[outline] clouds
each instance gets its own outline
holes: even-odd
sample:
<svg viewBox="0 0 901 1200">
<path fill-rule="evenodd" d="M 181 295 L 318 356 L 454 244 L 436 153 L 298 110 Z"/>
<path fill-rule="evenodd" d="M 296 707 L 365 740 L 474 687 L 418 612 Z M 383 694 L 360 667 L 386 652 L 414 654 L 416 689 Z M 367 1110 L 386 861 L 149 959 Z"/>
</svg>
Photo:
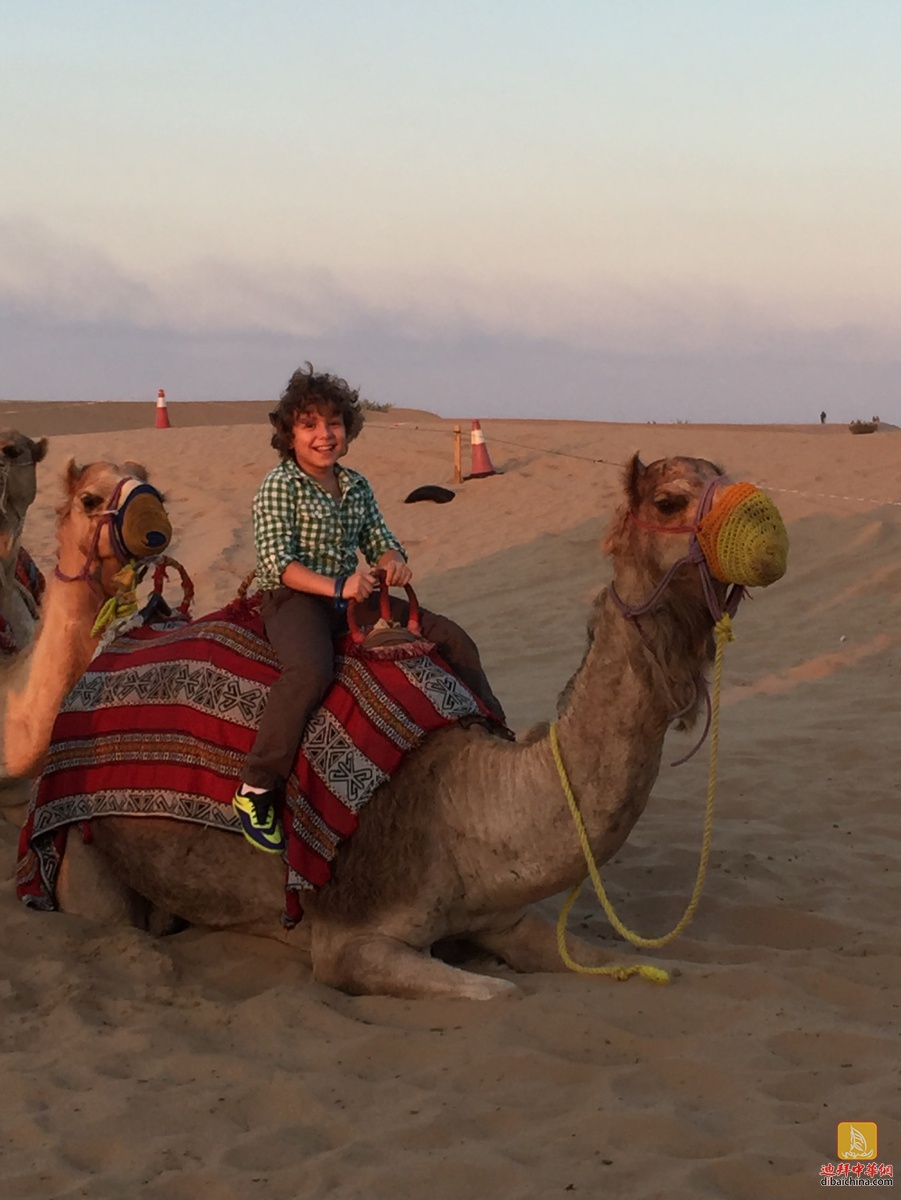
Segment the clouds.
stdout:
<svg viewBox="0 0 901 1200">
<path fill-rule="evenodd" d="M 102 320 L 114 314 L 127 314 L 128 318 L 140 324 L 152 311 L 154 300 L 152 289 L 146 281 L 130 277 L 113 263 L 102 250 L 55 236 L 35 222 L 22 219 L 0 221 L 0 301 L 19 311 L 50 320 Z"/>
<path fill-rule="evenodd" d="M 152 399 L 161 385 L 172 400 L 275 398 L 293 369 L 305 360 L 342 374 L 374 401 L 423 408 L 450 416 L 561 416 L 613 420 L 808 421 L 825 408 L 838 421 L 876 412 L 895 421 L 894 398 L 901 393 L 901 358 L 896 331 L 849 324 L 806 327 L 784 322 L 724 288 L 686 284 L 658 288 L 589 283 L 567 287 L 528 275 L 372 272 L 346 277 L 315 264 L 264 263 L 253 267 L 226 258 L 200 257 L 175 269 L 131 270 L 97 248 L 58 237 L 33 222 L 0 222 L 0 396 L 12 399 Z"/>
<path fill-rule="evenodd" d="M 12 399 L 141 399 L 151 406 L 159 386 L 165 387 L 176 425 L 179 399 L 275 399 L 294 368 L 309 359 L 320 369 L 336 370 L 375 402 L 422 408 L 452 417 L 544 417 L 630 421 L 813 422 L 824 407 L 834 421 L 879 413 L 886 420 L 898 421 L 896 397 L 901 393 L 901 359 L 849 357 L 827 339 L 773 341 L 753 351 L 696 350 L 678 353 L 649 349 L 641 353 L 577 347 L 556 339 L 459 330 L 413 336 L 383 320 L 364 319 L 324 335 L 305 335 L 246 329 L 193 331 L 167 326 L 140 327 L 125 320 L 63 320 L 17 310 L 0 302 L 0 397 Z"/>
<path fill-rule="evenodd" d="M 364 328 L 410 343 L 452 341 L 473 337 L 556 342 L 589 353 L 672 355 L 770 352 L 811 353 L 862 360 L 899 354 L 899 326 L 796 322 L 775 307 L 753 302 L 727 286 L 689 281 L 628 286 L 616 280 L 584 280 L 566 284 L 523 271 L 509 275 L 484 271 L 480 277 L 425 268 L 420 272 L 346 270 L 340 274 L 314 262 L 263 262 L 257 265 L 211 256 L 189 260 L 174 268 L 128 268 L 99 248 L 59 237 L 32 221 L 0 221 L 0 303 L 38 322 L 113 324 L 138 330 L 161 330 L 203 337 L 233 334 L 328 340 Z"/>
</svg>

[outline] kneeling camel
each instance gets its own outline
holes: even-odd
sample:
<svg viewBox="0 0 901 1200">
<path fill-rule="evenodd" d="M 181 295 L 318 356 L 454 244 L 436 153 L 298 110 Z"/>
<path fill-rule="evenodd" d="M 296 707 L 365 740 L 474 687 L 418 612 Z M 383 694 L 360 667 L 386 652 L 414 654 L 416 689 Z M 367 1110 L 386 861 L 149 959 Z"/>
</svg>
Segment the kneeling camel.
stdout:
<svg viewBox="0 0 901 1200">
<path fill-rule="evenodd" d="M 280 934 L 284 876 L 281 863 L 250 848 L 239 835 L 172 821 L 107 817 L 93 821 L 93 844 L 66 854 L 57 889 L 61 909 L 109 919 L 88 882 L 103 873 L 156 905 L 195 924 L 294 939 L 309 946 L 315 979 L 346 991 L 410 997 L 490 998 L 518 990 L 513 982 L 450 966 L 430 953 L 442 939 L 463 939 L 495 954 L 517 972 L 559 970 L 554 927 L 531 906 L 584 878 L 585 864 L 558 778 L 546 729 L 515 745 L 477 728 L 452 727 L 431 734 L 362 810 L 359 829 L 339 852 L 332 881 L 305 901 L 306 919 L 294 934 Z M 643 811 L 659 770 L 665 732 L 676 714 L 690 727 L 702 704 L 703 676 L 711 657 L 713 623 L 727 602 L 727 582 L 770 584 L 785 570 L 785 531 L 777 512 L 751 485 L 731 484 L 716 465 L 698 458 L 669 458 L 644 466 L 636 455 L 625 471 L 625 495 L 604 542 L 613 565 L 613 581 L 594 602 L 585 657 L 561 699 L 556 734 L 598 863 L 616 854 Z M 740 542 L 746 571 L 728 575 L 707 549 L 738 488 L 760 497 L 765 517 L 748 536 L 733 525 L 731 542 Z M 578 952 L 590 962 L 603 959 L 598 947 L 583 943 Z"/>
</svg>

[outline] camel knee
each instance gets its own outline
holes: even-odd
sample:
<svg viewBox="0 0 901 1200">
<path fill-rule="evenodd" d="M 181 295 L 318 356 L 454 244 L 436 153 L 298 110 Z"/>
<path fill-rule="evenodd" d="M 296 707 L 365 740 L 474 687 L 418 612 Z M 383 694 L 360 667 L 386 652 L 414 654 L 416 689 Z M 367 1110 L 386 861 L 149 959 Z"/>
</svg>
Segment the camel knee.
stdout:
<svg viewBox="0 0 901 1200">
<path fill-rule="evenodd" d="M 366 933 L 346 936 L 337 936 L 331 932 L 324 936 L 320 930 L 315 930 L 311 947 L 313 977 L 317 982 L 352 994 L 379 993 L 387 975 L 395 973 L 395 961 L 401 954 L 401 946 L 410 956 L 418 953 L 411 948 L 383 935 Z"/>
</svg>

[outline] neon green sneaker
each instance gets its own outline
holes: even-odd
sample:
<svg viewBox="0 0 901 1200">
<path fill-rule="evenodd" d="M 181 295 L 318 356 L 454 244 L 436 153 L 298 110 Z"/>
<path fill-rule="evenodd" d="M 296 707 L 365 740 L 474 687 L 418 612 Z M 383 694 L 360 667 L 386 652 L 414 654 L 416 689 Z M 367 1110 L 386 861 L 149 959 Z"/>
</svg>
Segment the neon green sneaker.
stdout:
<svg viewBox="0 0 901 1200">
<path fill-rule="evenodd" d="M 275 801 L 276 793 L 272 790 L 261 793 L 246 793 L 241 785 L 233 797 L 233 807 L 239 818 L 244 836 L 254 846 L 268 853 L 282 853 L 286 844 L 282 827 L 276 813 Z"/>
</svg>

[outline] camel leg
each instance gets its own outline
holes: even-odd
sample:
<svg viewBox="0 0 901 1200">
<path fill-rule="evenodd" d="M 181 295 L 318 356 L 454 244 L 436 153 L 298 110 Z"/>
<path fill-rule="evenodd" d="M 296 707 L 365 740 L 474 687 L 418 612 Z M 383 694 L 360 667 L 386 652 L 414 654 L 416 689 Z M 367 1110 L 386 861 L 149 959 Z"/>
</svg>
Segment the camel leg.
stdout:
<svg viewBox="0 0 901 1200">
<path fill-rule="evenodd" d="M 478 974 L 453 967 L 431 957 L 427 951 L 418 950 L 398 939 L 379 933 L 356 934 L 350 938 L 332 938 L 318 928 L 313 935 L 313 974 L 317 981 L 353 994 L 381 994 L 404 998 L 457 998 L 475 1000 L 487 1000 L 516 994 L 520 989 L 512 982 Z"/>
<path fill-rule="evenodd" d="M 524 973 L 560 972 L 568 969 L 559 955 L 556 937 L 556 924 L 534 909 L 528 909 L 512 924 L 505 929 L 476 932 L 468 936 L 468 940 L 498 956 L 513 970 Z M 566 944 L 571 956 L 581 964 L 591 966 L 605 965 L 611 960 L 607 951 L 580 937 L 567 933 Z"/>
<path fill-rule="evenodd" d="M 75 830 L 71 830 L 61 864 L 56 887 L 57 903 L 61 911 L 107 925 L 124 924 L 146 929 L 148 903 L 115 876 L 104 856 L 92 845 L 85 843 Z"/>
<path fill-rule="evenodd" d="M 21 828 L 25 821 L 27 814 L 31 786 L 30 781 L 16 780 L 6 775 L 1 765 L 0 768 L 0 816 L 5 820 Z M 2 748 L 0 748 L 0 760 L 2 760 Z"/>
</svg>

